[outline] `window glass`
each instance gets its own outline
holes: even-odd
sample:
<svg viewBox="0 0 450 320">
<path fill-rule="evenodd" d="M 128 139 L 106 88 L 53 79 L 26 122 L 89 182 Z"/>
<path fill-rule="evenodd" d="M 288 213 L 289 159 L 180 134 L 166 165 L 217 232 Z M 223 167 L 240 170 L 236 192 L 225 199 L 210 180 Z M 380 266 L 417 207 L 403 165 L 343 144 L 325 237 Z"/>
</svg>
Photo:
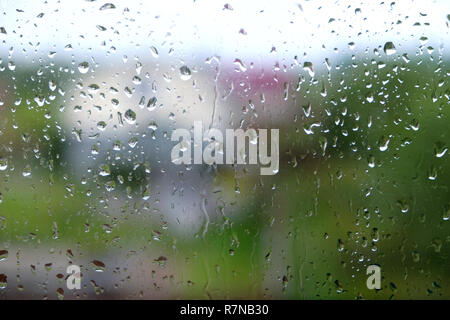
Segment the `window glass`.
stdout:
<svg viewBox="0 0 450 320">
<path fill-rule="evenodd" d="M 99 299 L 118 298 L 223 299 L 227 298 L 268 299 L 400 299 L 449 298 L 450 211 L 449 110 L 449 9 L 447 1 L 204 1 L 15 1 L 1 0 L 0 5 L 0 297 L 14 299 Z"/>
</svg>

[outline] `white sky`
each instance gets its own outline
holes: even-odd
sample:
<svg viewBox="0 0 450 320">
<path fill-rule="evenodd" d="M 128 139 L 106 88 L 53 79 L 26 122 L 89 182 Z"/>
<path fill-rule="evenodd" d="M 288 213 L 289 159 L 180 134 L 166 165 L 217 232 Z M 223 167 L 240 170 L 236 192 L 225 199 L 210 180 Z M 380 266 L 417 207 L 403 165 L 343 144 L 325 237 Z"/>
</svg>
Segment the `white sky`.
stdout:
<svg viewBox="0 0 450 320">
<path fill-rule="evenodd" d="M 105 56 L 105 52 L 112 46 L 117 48 L 115 55 L 121 58 L 124 53 L 131 57 L 137 54 L 151 54 L 149 48 L 154 45 L 163 56 L 173 47 L 175 56 L 188 60 L 195 54 L 228 56 L 241 58 L 256 57 L 280 59 L 301 56 L 306 52 L 313 56 L 323 51 L 322 44 L 330 51 L 335 47 L 346 48 L 349 42 L 355 42 L 355 50 L 363 51 L 368 45 L 372 49 L 389 41 L 393 41 L 399 51 L 404 47 L 418 48 L 421 35 L 430 39 L 426 45 L 432 45 L 436 48 L 450 42 L 447 16 L 450 12 L 450 0 L 425 1 L 401 0 L 384 2 L 376 0 L 363 1 L 345 0 L 309 1 L 257 0 L 245 1 L 221 0 L 174 1 L 170 0 L 143 1 L 133 0 L 109 0 L 117 8 L 105 10 L 98 9 L 108 1 L 64 0 L 0 0 L 0 27 L 5 28 L 7 35 L 0 34 L 0 53 L 3 57 L 12 46 L 16 54 L 25 49 L 28 55 L 46 56 L 49 51 L 55 51 L 56 55 L 79 54 L 93 55 L 98 60 Z M 70 43 L 74 50 L 68 54 L 62 49 Z M 223 9 L 227 2 L 233 10 Z M 107 31 L 99 31 L 98 25 L 105 27 Z M 106 41 L 106 47 L 101 46 L 101 41 Z M 32 53 L 39 42 L 38 51 Z M 276 47 L 276 52 L 271 52 L 272 47 Z M 44 13 L 44 17 L 38 17 L 39 13 Z M 418 21 L 421 26 L 413 26 Z"/>
</svg>

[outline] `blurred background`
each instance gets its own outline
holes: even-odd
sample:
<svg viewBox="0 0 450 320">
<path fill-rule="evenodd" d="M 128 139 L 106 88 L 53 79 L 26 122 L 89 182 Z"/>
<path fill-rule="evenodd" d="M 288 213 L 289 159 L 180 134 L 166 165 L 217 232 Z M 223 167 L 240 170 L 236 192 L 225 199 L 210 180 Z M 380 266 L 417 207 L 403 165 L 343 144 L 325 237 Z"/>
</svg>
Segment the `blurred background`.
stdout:
<svg viewBox="0 0 450 320">
<path fill-rule="evenodd" d="M 164 1 L 0 1 L 0 299 L 450 299 L 450 235 L 449 86 L 449 1 L 282 1 Z M 280 171 L 274 176 L 261 176 L 255 165 L 175 165 L 170 162 L 171 132 L 179 128 L 191 129 L 195 120 L 218 129 L 276 128 L 280 130 Z M 82 267 L 82 289 L 66 289 L 67 268 L 71 263 Z M 368 290 L 366 268 L 373 263 L 381 267 L 382 282 L 379 290 Z"/>
</svg>

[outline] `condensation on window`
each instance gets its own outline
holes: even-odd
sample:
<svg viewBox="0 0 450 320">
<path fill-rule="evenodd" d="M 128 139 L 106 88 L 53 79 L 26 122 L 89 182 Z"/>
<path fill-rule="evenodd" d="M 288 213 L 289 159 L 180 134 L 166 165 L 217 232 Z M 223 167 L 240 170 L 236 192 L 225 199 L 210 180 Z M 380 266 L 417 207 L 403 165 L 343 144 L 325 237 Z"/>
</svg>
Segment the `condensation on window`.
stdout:
<svg viewBox="0 0 450 320">
<path fill-rule="evenodd" d="M 426 299 L 449 298 L 450 213 L 449 108 L 449 7 L 447 1 L 206 1 L 48 1 L 0 0 L 0 299 Z M 374 265 L 381 275 L 375 290 L 368 278 Z"/>
</svg>

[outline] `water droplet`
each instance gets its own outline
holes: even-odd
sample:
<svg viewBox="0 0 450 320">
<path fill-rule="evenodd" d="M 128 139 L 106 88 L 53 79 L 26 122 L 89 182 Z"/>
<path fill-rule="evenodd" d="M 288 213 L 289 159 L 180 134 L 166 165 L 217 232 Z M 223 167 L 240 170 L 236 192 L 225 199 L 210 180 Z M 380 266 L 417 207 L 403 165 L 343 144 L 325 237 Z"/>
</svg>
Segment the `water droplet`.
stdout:
<svg viewBox="0 0 450 320">
<path fill-rule="evenodd" d="M 436 144 L 435 142 L 435 150 L 434 148 L 435 155 L 437 158 L 441 158 L 442 157 L 447 153 L 448 149 L 448 148 L 445 144 L 441 142 L 437 142 Z"/>
<path fill-rule="evenodd" d="M 368 161 L 368 165 L 370 168 L 374 168 L 375 166 L 375 159 L 373 155 L 371 155 L 370 157 L 369 155 Z"/>
<path fill-rule="evenodd" d="M 131 124 L 135 123 L 136 119 L 136 113 L 130 109 L 129 109 L 125 112 L 124 116 L 126 121 L 130 124 Z"/>
<path fill-rule="evenodd" d="M 428 41 L 428 38 L 424 36 L 423 36 L 419 38 L 421 45 L 425 45 Z"/>
<path fill-rule="evenodd" d="M 104 272 L 106 268 L 104 263 L 101 261 L 97 260 L 93 260 L 91 263 L 93 268 L 96 272 Z"/>
<path fill-rule="evenodd" d="M 133 137 L 129 139 L 128 144 L 131 148 L 134 148 L 137 144 L 138 143 L 138 139 L 135 137 Z"/>
<path fill-rule="evenodd" d="M 314 77 L 314 68 L 312 62 L 304 62 L 304 64 L 303 69 L 308 72 L 311 77 Z"/>
<path fill-rule="evenodd" d="M 0 274 L 0 289 L 5 289 L 7 286 L 7 276 L 4 274 Z"/>
<path fill-rule="evenodd" d="M 379 145 L 379 150 L 383 152 L 387 150 L 388 148 L 388 147 L 390 140 L 389 138 L 383 136 L 383 138 L 382 136 L 378 143 Z"/>
<path fill-rule="evenodd" d="M 149 111 L 153 111 L 156 107 L 157 99 L 156 97 L 151 97 L 153 98 L 150 98 L 147 104 L 147 108 Z"/>
<path fill-rule="evenodd" d="M 407 213 L 409 210 L 409 205 L 406 201 L 402 200 L 398 200 L 400 201 L 397 201 L 397 203 L 400 207 L 402 213 Z"/>
<path fill-rule="evenodd" d="M 7 169 L 8 165 L 8 160 L 5 158 L 0 158 L 0 171 L 3 171 Z"/>
<path fill-rule="evenodd" d="M 148 200 L 150 197 L 150 188 L 149 186 L 145 186 L 142 192 L 142 199 L 144 200 Z"/>
<path fill-rule="evenodd" d="M 94 94 L 98 92 L 100 88 L 97 84 L 90 84 L 88 87 L 89 92 Z"/>
<path fill-rule="evenodd" d="M 105 164 L 101 165 L 100 168 L 99 175 L 102 176 L 109 176 L 111 173 L 109 165 Z"/>
<path fill-rule="evenodd" d="M 240 71 L 242 72 L 246 72 L 247 71 L 247 67 L 243 61 L 239 59 L 235 59 L 234 62 L 234 64 L 238 66 Z M 237 69 L 236 71 L 238 71 Z"/>
<path fill-rule="evenodd" d="M 56 291 L 57 296 L 58 300 L 63 300 L 64 298 L 64 290 L 62 288 L 58 288 Z"/>
<path fill-rule="evenodd" d="M 8 250 L 0 250 L 0 262 L 7 259 L 8 257 Z"/>
<path fill-rule="evenodd" d="M 80 73 L 85 74 L 89 71 L 89 63 L 87 62 L 82 62 L 78 65 L 78 69 Z"/>
<path fill-rule="evenodd" d="M 102 131 L 104 131 L 105 130 L 107 125 L 106 122 L 103 121 L 99 121 L 97 124 L 97 128 Z"/>
<path fill-rule="evenodd" d="M 179 68 L 180 74 L 181 81 L 182 80 L 186 81 L 189 80 L 191 77 L 191 71 L 187 66 L 183 66 Z"/>
<path fill-rule="evenodd" d="M 100 7 L 99 10 L 115 9 L 116 8 L 114 4 L 110 3 L 106 3 Z"/>
<path fill-rule="evenodd" d="M 151 45 L 150 50 L 154 58 L 158 58 L 159 53 L 158 52 L 157 48 L 153 46 L 152 47 Z"/>
<path fill-rule="evenodd" d="M 28 163 L 24 168 L 24 169 L 22 173 L 23 176 L 26 177 L 31 175 L 31 170 L 32 170 L 30 165 Z"/>
<path fill-rule="evenodd" d="M 386 55 L 391 55 L 396 53 L 396 49 L 393 43 L 391 42 L 386 42 L 383 49 Z"/>
<path fill-rule="evenodd" d="M 167 261 L 167 258 L 163 256 L 160 256 L 160 257 L 154 260 L 154 262 L 158 263 L 161 267 L 164 267 Z"/>
</svg>

